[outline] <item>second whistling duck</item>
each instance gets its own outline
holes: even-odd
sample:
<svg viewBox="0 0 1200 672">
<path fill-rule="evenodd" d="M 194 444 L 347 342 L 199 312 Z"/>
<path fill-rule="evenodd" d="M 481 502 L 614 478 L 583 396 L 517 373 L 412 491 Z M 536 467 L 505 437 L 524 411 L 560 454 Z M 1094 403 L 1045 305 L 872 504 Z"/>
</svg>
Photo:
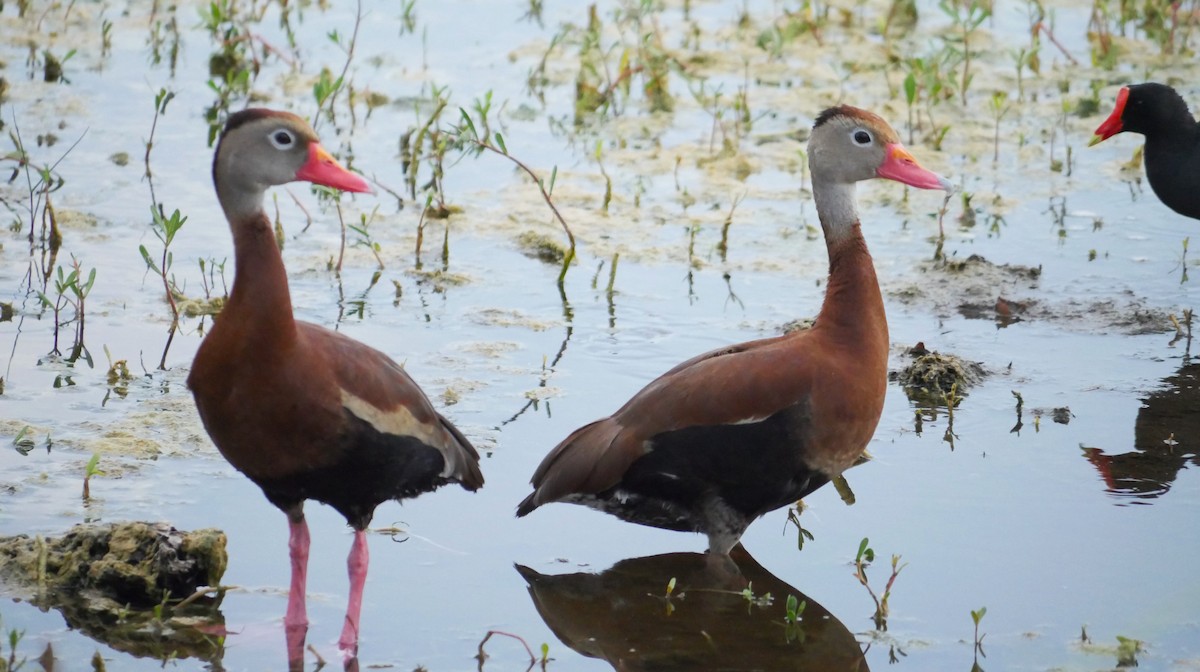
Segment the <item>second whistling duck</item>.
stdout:
<svg viewBox="0 0 1200 672">
<path fill-rule="evenodd" d="M 484 485 L 476 451 L 462 433 L 436 411 L 422 391 L 396 362 L 377 350 L 324 327 L 294 319 L 285 269 L 272 224 L 262 208 L 267 188 L 298 180 L 354 192 L 370 192 L 367 181 L 339 165 L 320 144 L 311 126 L 294 114 L 251 108 L 229 116 L 215 153 L 212 180 L 234 237 L 236 273 L 228 301 L 197 352 L 188 380 L 205 428 L 225 459 L 261 487 L 268 500 L 286 513 L 290 528 L 291 583 L 285 620 L 291 659 L 303 655 L 303 639 L 307 626 L 305 595 L 310 538 L 302 507 L 308 498 L 330 505 L 343 515 L 355 532 L 348 560 L 350 596 L 339 646 L 348 655 L 356 655 L 362 596 L 368 565 L 366 532 L 376 507 L 385 500 L 411 498 L 453 481 L 472 491 Z"/>
<path fill-rule="evenodd" d="M 920 166 L 883 119 L 868 111 L 844 105 L 826 110 L 816 118 L 807 149 L 814 198 L 829 255 L 829 277 L 823 306 L 812 329 L 720 348 L 683 362 L 647 385 L 611 416 L 581 427 L 556 446 L 544 459 L 531 479 L 535 490 L 518 505 L 517 516 L 525 516 L 546 502 L 579 503 L 641 525 L 707 534 L 709 553 L 726 557 L 750 523 L 767 512 L 797 502 L 856 463 L 876 429 L 884 402 L 889 341 L 884 307 L 873 264 L 861 231 L 856 201 L 856 182 L 881 177 L 924 189 L 952 189 L 948 180 Z"/>
<path fill-rule="evenodd" d="M 1183 98 L 1171 87 L 1157 83 L 1143 83 L 1122 87 L 1118 93 L 1114 109 L 1108 118 L 1097 128 L 1089 146 L 1097 144 L 1114 135 L 1123 132 L 1139 133 L 1145 137 L 1144 162 L 1148 182 L 1156 196 L 1171 209 L 1184 216 L 1200 219 L 1200 128 Z"/>
</svg>

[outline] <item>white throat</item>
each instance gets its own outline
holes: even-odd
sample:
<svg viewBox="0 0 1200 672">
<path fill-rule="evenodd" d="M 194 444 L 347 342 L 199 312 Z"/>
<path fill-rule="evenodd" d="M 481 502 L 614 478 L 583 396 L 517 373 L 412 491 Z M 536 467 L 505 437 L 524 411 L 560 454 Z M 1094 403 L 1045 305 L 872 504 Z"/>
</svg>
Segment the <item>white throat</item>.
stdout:
<svg viewBox="0 0 1200 672">
<path fill-rule="evenodd" d="M 817 212 L 828 243 L 832 243 L 845 237 L 859 222 L 856 199 L 856 187 L 854 183 L 823 181 L 813 178 L 813 191 Z"/>
</svg>

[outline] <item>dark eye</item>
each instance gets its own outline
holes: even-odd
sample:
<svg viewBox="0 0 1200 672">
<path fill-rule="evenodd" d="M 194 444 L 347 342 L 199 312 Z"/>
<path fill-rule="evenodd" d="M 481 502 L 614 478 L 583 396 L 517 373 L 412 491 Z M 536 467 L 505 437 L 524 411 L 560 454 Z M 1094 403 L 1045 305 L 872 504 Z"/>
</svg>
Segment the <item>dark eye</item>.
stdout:
<svg viewBox="0 0 1200 672">
<path fill-rule="evenodd" d="M 866 131 L 862 130 L 858 130 L 853 133 L 853 138 L 856 143 L 860 145 L 865 145 L 870 144 L 872 139 L 870 134 Z"/>
<path fill-rule="evenodd" d="M 271 143 L 278 149 L 286 149 L 292 146 L 295 141 L 294 135 L 289 131 L 285 129 L 279 129 L 274 131 L 268 136 Z"/>
</svg>

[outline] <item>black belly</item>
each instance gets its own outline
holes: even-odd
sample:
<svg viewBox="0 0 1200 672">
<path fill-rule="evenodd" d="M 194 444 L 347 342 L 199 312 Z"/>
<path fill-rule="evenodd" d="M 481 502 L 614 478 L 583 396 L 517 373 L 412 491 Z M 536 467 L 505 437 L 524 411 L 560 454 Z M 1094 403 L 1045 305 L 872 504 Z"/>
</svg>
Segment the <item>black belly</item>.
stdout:
<svg viewBox="0 0 1200 672">
<path fill-rule="evenodd" d="M 600 495 L 604 510 L 631 522 L 673 530 L 709 532 L 714 523 L 707 515 L 714 501 L 743 517 L 746 524 L 770 511 L 793 503 L 828 482 L 829 476 L 806 466 L 802 459 L 804 445 L 800 430 L 805 424 L 802 410 L 792 407 L 758 423 L 692 427 L 661 434 L 652 439 L 653 450 L 633 463 L 618 486 Z"/>
<path fill-rule="evenodd" d="M 347 428 L 338 440 L 342 445 L 330 450 L 342 456 L 334 463 L 281 478 L 255 480 L 272 503 L 286 511 L 305 500 L 314 500 L 330 505 L 342 514 L 353 528 L 364 529 L 369 525 L 376 507 L 384 501 L 411 498 L 450 482 L 440 475 L 445 465 L 441 452 L 413 437 L 382 433 L 364 421 L 347 412 Z"/>
</svg>

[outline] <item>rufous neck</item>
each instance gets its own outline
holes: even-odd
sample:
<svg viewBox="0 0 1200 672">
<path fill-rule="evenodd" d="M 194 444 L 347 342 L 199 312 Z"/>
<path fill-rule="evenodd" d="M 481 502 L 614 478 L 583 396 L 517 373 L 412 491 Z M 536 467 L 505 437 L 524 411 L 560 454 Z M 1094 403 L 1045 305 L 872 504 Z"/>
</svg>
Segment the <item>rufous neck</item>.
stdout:
<svg viewBox="0 0 1200 672">
<path fill-rule="evenodd" d="M 882 350 L 886 356 L 888 341 L 886 318 L 881 294 L 872 259 L 863 236 L 858 218 L 853 184 L 814 184 L 814 195 L 820 220 L 825 234 L 829 260 L 829 274 L 824 302 L 816 323 L 825 329 L 846 330 L 845 340 L 868 339 L 876 341 L 874 350 Z"/>
<path fill-rule="evenodd" d="M 252 218 L 231 223 L 235 252 L 235 275 L 229 301 L 224 310 L 237 315 L 239 320 L 256 326 L 250 333 L 257 337 L 294 333 L 294 320 L 286 273 L 273 228 L 265 213 L 260 211 Z"/>
</svg>

